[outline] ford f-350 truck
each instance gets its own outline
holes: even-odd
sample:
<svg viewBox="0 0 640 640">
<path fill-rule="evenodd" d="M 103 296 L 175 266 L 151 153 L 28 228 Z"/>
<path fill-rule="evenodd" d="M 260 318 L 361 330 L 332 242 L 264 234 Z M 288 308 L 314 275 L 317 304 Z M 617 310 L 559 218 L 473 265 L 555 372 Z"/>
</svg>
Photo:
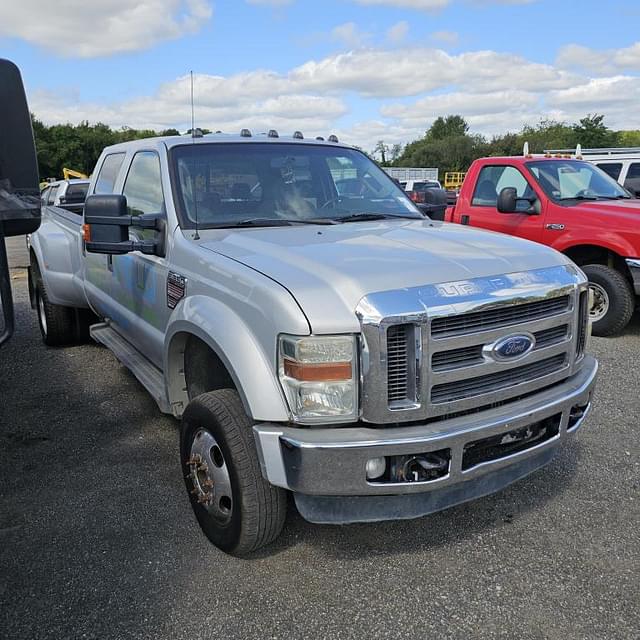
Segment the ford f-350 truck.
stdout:
<svg viewBox="0 0 640 640">
<path fill-rule="evenodd" d="M 105 148 L 94 171 L 83 216 L 47 207 L 40 230 L 31 237 L 31 296 L 46 344 L 68 344 L 88 331 L 126 365 L 153 396 L 161 411 L 181 419 L 181 461 L 189 498 L 203 531 L 220 549 L 240 556 L 274 540 L 284 524 L 287 491 L 292 492 L 299 512 L 313 523 L 346 523 L 417 517 L 496 491 L 548 463 L 559 447 L 578 429 L 589 411 L 598 363 L 586 351 L 589 335 L 587 278 L 566 256 L 539 244 L 425 218 L 395 182 L 362 153 L 331 138 L 280 137 L 275 130 L 257 137 L 245 130 L 238 136 L 219 134 L 141 140 Z M 362 182 L 352 195 L 340 194 L 336 184 L 348 179 Z"/>
<path fill-rule="evenodd" d="M 592 296 L 590 312 L 594 335 L 609 336 L 621 332 L 630 320 L 640 297 L 640 202 L 602 170 L 585 161 L 563 155 L 533 155 L 527 153 L 520 157 L 493 157 L 476 160 L 467 174 L 455 206 L 446 212 L 444 220 L 514 235 L 548 245 L 565 254 L 580 266 L 589 279 Z"/>
</svg>

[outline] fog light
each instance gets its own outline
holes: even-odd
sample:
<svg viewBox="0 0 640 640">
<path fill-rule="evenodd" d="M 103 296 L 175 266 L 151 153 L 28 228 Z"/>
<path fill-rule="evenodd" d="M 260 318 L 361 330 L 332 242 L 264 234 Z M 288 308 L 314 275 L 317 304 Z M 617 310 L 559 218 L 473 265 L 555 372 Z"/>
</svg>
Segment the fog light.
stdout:
<svg viewBox="0 0 640 640">
<path fill-rule="evenodd" d="M 381 477 L 385 473 L 386 467 L 386 459 L 383 457 L 379 457 L 377 458 L 373 458 L 368 460 L 366 464 L 366 478 L 369 480 L 375 479 Z"/>
</svg>

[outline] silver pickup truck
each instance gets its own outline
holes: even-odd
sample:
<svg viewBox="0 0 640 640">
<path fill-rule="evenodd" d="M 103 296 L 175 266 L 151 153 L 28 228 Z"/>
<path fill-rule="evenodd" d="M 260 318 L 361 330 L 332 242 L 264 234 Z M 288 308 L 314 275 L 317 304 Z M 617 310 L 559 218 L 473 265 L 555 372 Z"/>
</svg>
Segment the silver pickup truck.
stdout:
<svg viewBox="0 0 640 640">
<path fill-rule="evenodd" d="M 581 271 L 562 254 L 528 241 L 426 219 L 396 184 L 364 154 L 331 138 L 281 137 L 274 131 L 256 137 L 244 129 L 239 137 L 222 134 L 140 140 L 106 148 L 95 167 L 82 217 L 51 206 L 44 209 L 41 228 L 31 236 L 31 297 L 47 345 L 69 344 L 89 332 L 135 374 L 163 411 L 182 419 L 181 458 L 189 498 L 201 527 L 212 542 L 229 553 L 243 555 L 275 539 L 284 524 L 287 490 L 304 518 L 317 523 L 346 523 L 417 517 L 494 492 L 548 463 L 560 445 L 579 429 L 590 407 L 598 363 L 585 352 L 589 337 L 587 281 Z"/>
</svg>

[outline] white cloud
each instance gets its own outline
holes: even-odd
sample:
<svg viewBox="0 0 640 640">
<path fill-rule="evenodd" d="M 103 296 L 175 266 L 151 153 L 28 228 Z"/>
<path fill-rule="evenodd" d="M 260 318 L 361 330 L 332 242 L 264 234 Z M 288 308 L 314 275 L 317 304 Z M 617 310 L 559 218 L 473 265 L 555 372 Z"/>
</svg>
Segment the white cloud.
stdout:
<svg viewBox="0 0 640 640">
<path fill-rule="evenodd" d="M 432 32 L 431 38 L 436 41 L 441 42 L 445 44 L 454 45 L 458 43 L 459 39 L 459 34 L 456 32 L 444 30 Z"/>
<path fill-rule="evenodd" d="M 226 76 L 199 74 L 194 75 L 196 116 L 199 126 L 233 132 L 247 127 L 255 131 L 265 131 L 273 127 L 286 133 L 299 129 L 307 135 L 326 135 L 334 129 L 342 139 L 369 149 L 381 138 L 388 143 L 405 142 L 422 135 L 437 116 L 458 113 L 467 119 L 473 131 L 489 135 L 517 129 L 545 118 L 575 121 L 589 112 L 606 113 L 608 125 L 614 128 L 640 128 L 640 77 L 618 74 L 601 78 L 591 78 L 510 54 L 491 51 L 472 51 L 454 55 L 438 49 L 422 47 L 399 47 L 386 50 L 363 48 L 310 61 L 283 73 L 262 69 Z M 102 121 L 113 126 L 161 129 L 171 127 L 186 129 L 189 123 L 190 78 L 184 76 L 163 84 L 152 94 L 110 104 L 90 103 L 66 92 L 64 98 L 41 92 L 29 96 L 32 111 L 47 123 L 90 121 Z M 348 105 L 354 95 L 370 114 L 372 106 L 379 114 L 354 122 Z M 342 38 L 359 33 L 356 28 L 342 26 Z"/>
<path fill-rule="evenodd" d="M 598 50 L 574 44 L 567 45 L 561 49 L 557 58 L 557 64 L 561 67 L 582 69 L 599 74 L 608 73 L 614 73 L 618 71 L 640 71 L 640 41 L 630 46 L 616 49 Z"/>
<path fill-rule="evenodd" d="M 20 37 L 30 43 L 44 47 L 60 55 L 87 58 L 149 48 L 158 42 L 177 38 L 196 31 L 212 16 L 212 7 L 209 0 L 114 0 L 58 0 L 50 11 L 44 11 L 41 0 L 23 0 L 4 4 L 0 24 L 0 36 Z"/>
<path fill-rule="evenodd" d="M 361 31 L 354 22 L 348 22 L 343 24 L 339 25 L 332 29 L 331 34 L 331 38 L 334 40 L 342 43 L 348 47 L 353 48 L 358 48 L 364 46 L 371 37 L 371 34 Z"/>
<path fill-rule="evenodd" d="M 409 26 L 408 22 L 403 20 L 393 25 L 388 29 L 386 34 L 387 40 L 393 44 L 399 44 L 405 40 L 409 30 Z"/>
</svg>

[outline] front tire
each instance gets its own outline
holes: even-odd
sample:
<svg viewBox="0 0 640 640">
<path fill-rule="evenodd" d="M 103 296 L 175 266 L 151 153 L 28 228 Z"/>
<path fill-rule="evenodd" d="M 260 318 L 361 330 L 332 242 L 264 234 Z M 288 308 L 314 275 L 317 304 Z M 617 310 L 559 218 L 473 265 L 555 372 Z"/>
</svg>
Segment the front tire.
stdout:
<svg viewBox="0 0 640 640">
<path fill-rule="evenodd" d="M 604 337 L 616 334 L 623 330 L 629 322 L 633 314 L 635 303 L 634 295 L 629 283 L 622 273 L 608 266 L 598 264 L 584 265 L 582 269 L 588 278 L 594 301 L 590 311 L 593 335 Z"/>
<path fill-rule="evenodd" d="M 262 477 L 250 419 L 246 414 L 237 392 L 228 388 L 202 394 L 189 403 L 183 415 L 181 437 L 181 462 L 190 502 L 202 530 L 212 543 L 227 553 L 238 556 L 245 555 L 275 540 L 282 530 L 286 514 L 286 492 L 271 485 Z"/>
</svg>

